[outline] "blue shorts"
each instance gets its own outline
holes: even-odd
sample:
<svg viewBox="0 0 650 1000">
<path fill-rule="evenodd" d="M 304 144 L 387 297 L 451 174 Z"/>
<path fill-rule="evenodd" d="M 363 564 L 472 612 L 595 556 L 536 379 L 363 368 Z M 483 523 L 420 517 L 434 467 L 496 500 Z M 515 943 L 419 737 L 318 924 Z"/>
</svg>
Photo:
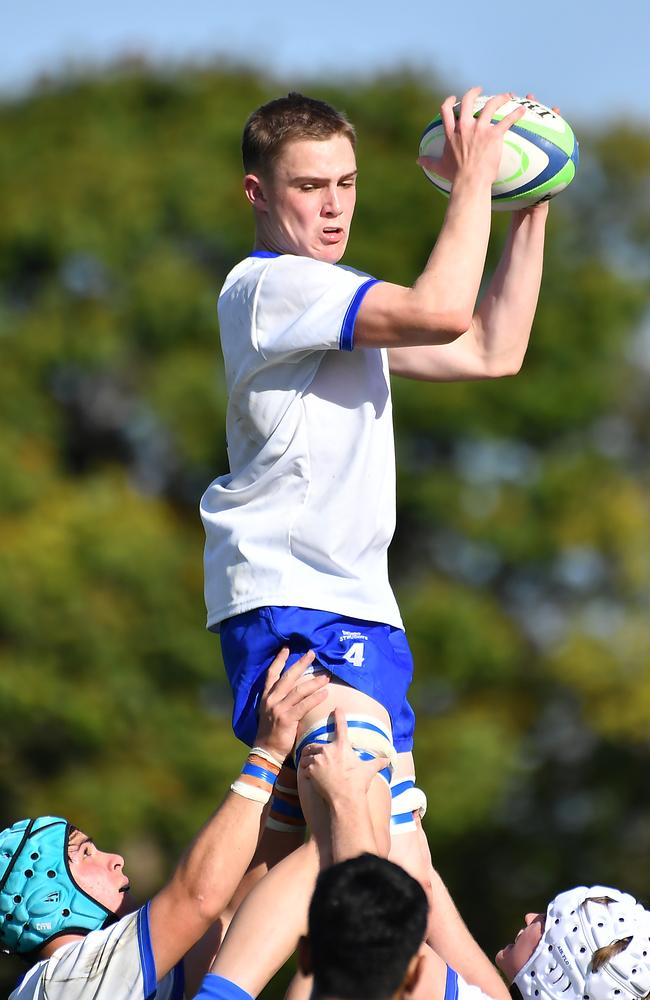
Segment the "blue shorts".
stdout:
<svg viewBox="0 0 650 1000">
<path fill-rule="evenodd" d="M 404 631 L 388 625 L 340 616 L 332 613 L 293 607 L 262 607 L 222 621 L 220 628 L 221 644 L 225 667 L 234 696 L 233 727 L 236 736 L 246 744 L 253 745 L 257 728 L 257 707 L 263 688 L 266 670 L 281 647 L 286 644 L 290 650 L 287 667 L 312 648 L 316 655 L 315 663 L 329 670 L 332 674 L 381 703 L 390 715 L 395 748 L 399 752 L 412 750 L 415 716 L 405 696 L 413 674 L 412 656 Z"/>
</svg>

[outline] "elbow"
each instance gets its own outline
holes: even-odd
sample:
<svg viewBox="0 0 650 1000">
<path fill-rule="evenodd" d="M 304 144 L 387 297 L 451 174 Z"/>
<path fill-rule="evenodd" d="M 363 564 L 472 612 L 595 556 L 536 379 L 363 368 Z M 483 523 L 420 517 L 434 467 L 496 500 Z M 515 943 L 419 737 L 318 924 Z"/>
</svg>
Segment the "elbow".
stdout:
<svg viewBox="0 0 650 1000">
<path fill-rule="evenodd" d="M 472 314 L 457 310 L 450 310 L 442 313 L 438 312 L 428 315 L 425 327 L 428 343 L 445 344 L 452 343 L 468 331 L 472 323 Z"/>
<path fill-rule="evenodd" d="M 499 359 L 498 361 L 487 364 L 485 375 L 488 379 L 493 379 L 511 377 L 516 376 L 520 372 L 523 365 L 523 356 L 515 358 Z"/>
<path fill-rule="evenodd" d="M 191 904 L 196 920 L 203 924 L 206 928 L 212 925 L 215 921 L 221 917 L 227 905 L 227 900 L 212 898 L 196 894 L 192 898 Z"/>
<path fill-rule="evenodd" d="M 520 373 L 523 365 L 523 355 L 505 368 L 507 369 L 504 372 L 504 376 L 515 376 Z"/>
</svg>

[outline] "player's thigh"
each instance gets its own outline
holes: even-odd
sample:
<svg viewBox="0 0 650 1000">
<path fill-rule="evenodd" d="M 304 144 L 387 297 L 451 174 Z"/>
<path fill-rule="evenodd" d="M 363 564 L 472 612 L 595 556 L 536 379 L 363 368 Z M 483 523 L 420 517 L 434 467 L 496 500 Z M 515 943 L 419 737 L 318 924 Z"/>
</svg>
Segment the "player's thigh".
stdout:
<svg viewBox="0 0 650 1000">
<path fill-rule="evenodd" d="M 391 728 L 389 713 L 381 704 L 366 694 L 333 677 L 326 689 L 326 700 L 301 720 L 297 741 L 298 747 L 309 733 L 329 723 L 335 708 L 341 708 L 350 720 L 362 720 L 379 727 L 390 736 Z M 377 775 L 372 779 L 368 792 L 368 801 L 379 854 L 388 855 L 389 845 L 390 789 L 384 777 Z M 322 848 L 329 836 L 329 814 L 322 800 L 308 782 L 299 782 L 301 803 L 306 820 L 311 832 Z M 364 746 L 363 730 L 350 728 L 351 743 Z"/>
</svg>

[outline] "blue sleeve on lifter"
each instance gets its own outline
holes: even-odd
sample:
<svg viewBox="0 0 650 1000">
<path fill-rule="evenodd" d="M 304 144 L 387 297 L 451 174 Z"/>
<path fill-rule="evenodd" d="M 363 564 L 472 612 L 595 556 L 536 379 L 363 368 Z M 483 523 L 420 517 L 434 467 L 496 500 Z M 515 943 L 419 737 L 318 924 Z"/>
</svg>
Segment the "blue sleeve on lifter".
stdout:
<svg viewBox="0 0 650 1000">
<path fill-rule="evenodd" d="M 200 991 L 196 995 L 195 1000 L 207 1000 L 207 998 L 218 998 L 218 1000 L 253 1000 L 250 994 L 242 989 L 233 982 L 221 976 L 211 974 L 207 974 L 204 978 Z"/>
</svg>

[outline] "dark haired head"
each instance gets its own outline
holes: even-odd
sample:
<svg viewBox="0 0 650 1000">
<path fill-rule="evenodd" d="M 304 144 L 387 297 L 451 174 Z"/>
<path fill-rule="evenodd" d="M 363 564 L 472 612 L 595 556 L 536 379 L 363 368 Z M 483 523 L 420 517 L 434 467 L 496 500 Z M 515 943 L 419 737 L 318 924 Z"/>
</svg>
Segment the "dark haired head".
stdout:
<svg viewBox="0 0 650 1000">
<path fill-rule="evenodd" d="M 305 96 L 295 91 L 271 101 L 254 111 L 247 120 L 242 137 L 242 154 L 245 173 L 263 173 L 271 167 L 286 144 L 291 141 L 308 140 L 325 140 L 337 135 L 344 135 L 355 148 L 355 135 L 354 128 L 344 115 L 325 102 Z"/>
<path fill-rule="evenodd" d="M 425 938 L 428 915 L 427 897 L 420 884 L 397 865 L 373 855 L 365 854 L 359 857 L 330 867 L 319 875 L 309 911 L 309 944 L 311 970 L 314 976 L 314 997 L 336 997 L 342 1000 L 389 1000 L 403 983 L 410 963 Z"/>
</svg>

